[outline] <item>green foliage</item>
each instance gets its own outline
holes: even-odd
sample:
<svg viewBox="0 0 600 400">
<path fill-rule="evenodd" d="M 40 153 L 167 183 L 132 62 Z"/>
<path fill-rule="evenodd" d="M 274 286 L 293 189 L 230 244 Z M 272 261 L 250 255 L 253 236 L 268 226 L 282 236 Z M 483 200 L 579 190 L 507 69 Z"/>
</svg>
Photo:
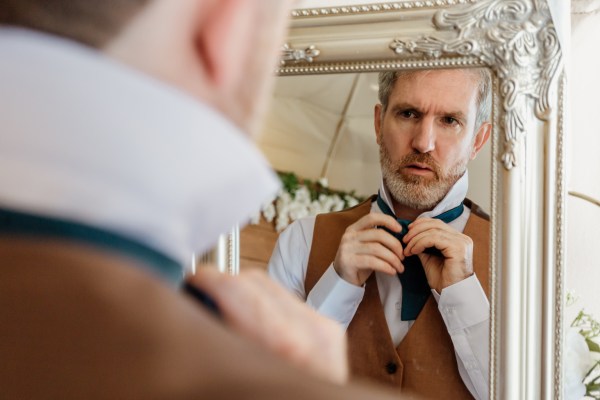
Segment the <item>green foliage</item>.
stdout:
<svg viewBox="0 0 600 400">
<path fill-rule="evenodd" d="M 572 323 L 571 326 L 579 329 L 579 333 L 583 336 L 588 346 L 589 352 L 600 354 L 600 346 L 596 339 L 600 337 L 600 323 L 593 318 L 593 316 L 581 310 Z M 600 400 L 600 361 L 596 361 L 588 371 L 583 381 L 586 387 L 586 396 L 590 397 L 597 400 Z"/>
<path fill-rule="evenodd" d="M 278 175 L 282 183 L 283 187 L 288 193 L 293 194 L 298 189 L 299 185 L 299 180 L 297 176 L 293 173 L 287 172 L 278 172 Z"/>
<path fill-rule="evenodd" d="M 586 388 L 586 396 L 590 397 L 596 400 L 600 400 L 600 361 L 597 361 L 588 372 L 585 376 L 584 381 Z"/>
<path fill-rule="evenodd" d="M 586 338 L 586 342 L 590 351 L 600 353 L 600 345 L 597 343 L 588 338 Z"/>
<path fill-rule="evenodd" d="M 282 183 L 284 189 L 293 197 L 300 186 L 305 186 L 310 192 L 311 201 L 318 200 L 320 195 L 331 196 L 338 195 L 346 204 L 348 207 L 348 202 L 347 197 L 349 196 L 361 202 L 366 198 L 356 195 L 354 190 L 348 192 L 330 189 L 327 184 L 323 184 L 321 180 L 300 179 L 294 172 L 277 172 L 278 175 Z"/>
</svg>

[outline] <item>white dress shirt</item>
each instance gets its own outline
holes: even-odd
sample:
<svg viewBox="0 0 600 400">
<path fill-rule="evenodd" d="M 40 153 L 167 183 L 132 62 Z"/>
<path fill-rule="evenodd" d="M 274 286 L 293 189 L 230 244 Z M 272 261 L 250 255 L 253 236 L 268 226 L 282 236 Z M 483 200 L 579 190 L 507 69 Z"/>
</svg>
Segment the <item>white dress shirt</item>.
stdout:
<svg viewBox="0 0 600 400">
<path fill-rule="evenodd" d="M 124 235 L 164 253 L 184 265 L 189 265 L 193 254 L 210 248 L 220 233 L 227 232 L 233 225 L 249 218 L 261 204 L 276 193 L 280 183 L 266 161 L 245 134 L 214 110 L 174 88 L 106 57 L 101 53 L 67 40 L 15 28 L 1 28 L 0 36 L 0 207 L 79 222 Z"/>
<path fill-rule="evenodd" d="M 312 240 L 315 220 L 314 216 L 294 221 L 280 236 L 269 264 L 269 273 L 272 278 L 286 287 L 318 312 L 338 322 L 347 328 L 363 298 L 365 289 L 347 282 L 340 277 L 331 264 L 309 294 L 305 293 L 304 284 Z M 440 295 L 432 288 L 432 293 L 438 304 L 438 308 L 447 328 L 454 346 L 460 374 L 466 386 L 476 399 L 488 399 L 489 364 L 489 302 L 477 278 L 473 276 L 444 289 Z M 401 321 L 402 287 L 397 276 L 375 272 L 377 283 L 384 312 L 393 342 L 397 347 L 415 321 Z M 459 205 L 465 198 L 468 186 L 468 177 L 466 172 L 451 189 L 441 202 L 431 211 L 421 214 L 419 218 L 436 216 Z M 448 224 L 462 233 L 470 214 L 470 210 L 466 207 L 461 216 Z M 388 192 L 382 182 L 380 192 L 384 201 L 393 209 Z M 374 201 L 371 207 L 371 212 L 382 212 Z"/>
</svg>

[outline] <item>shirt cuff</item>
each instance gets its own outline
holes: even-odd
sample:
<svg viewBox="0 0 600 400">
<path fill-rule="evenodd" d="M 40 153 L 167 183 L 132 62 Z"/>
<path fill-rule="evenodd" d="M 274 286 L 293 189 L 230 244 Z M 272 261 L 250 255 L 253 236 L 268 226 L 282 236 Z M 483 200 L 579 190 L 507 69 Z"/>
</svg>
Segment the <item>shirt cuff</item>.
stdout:
<svg viewBox="0 0 600 400">
<path fill-rule="evenodd" d="M 489 302 L 477 277 L 473 275 L 444 289 L 440 295 L 433 288 L 432 293 L 438 303 L 438 307 L 442 317 L 444 320 L 449 332 L 464 329 L 476 325 L 489 319 L 490 308 Z"/>
<path fill-rule="evenodd" d="M 331 264 L 307 296 L 307 304 L 319 313 L 340 323 L 346 328 L 349 324 L 354 316 L 359 305 L 363 298 L 365 290 L 364 287 L 356 286 L 346 281 L 339 276 Z"/>
</svg>

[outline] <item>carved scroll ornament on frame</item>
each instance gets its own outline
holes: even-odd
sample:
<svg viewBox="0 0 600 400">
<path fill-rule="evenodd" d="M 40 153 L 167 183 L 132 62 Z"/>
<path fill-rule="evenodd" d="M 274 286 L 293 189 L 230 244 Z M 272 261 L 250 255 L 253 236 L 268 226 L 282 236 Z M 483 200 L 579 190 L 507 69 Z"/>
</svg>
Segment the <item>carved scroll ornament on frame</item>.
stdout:
<svg viewBox="0 0 600 400">
<path fill-rule="evenodd" d="M 499 79 L 503 113 L 502 126 L 505 133 L 502 160 L 504 167 L 508 170 L 517 164 L 516 148 L 525 132 L 529 103 L 533 102 L 536 117 L 544 121 L 550 116 L 551 96 L 556 96 L 557 72 L 562 61 L 558 39 L 546 2 L 542 0 L 483 0 L 477 3 L 456 9 L 438 11 L 434 17 L 433 22 L 438 31 L 455 30 L 459 37 L 452 39 L 440 39 L 429 35 L 415 40 L 394 39 L 389 47 L 398 55 L 422 54 L 427 57 L 436 58 L 451 55 L 469 56 L 476 57 L 494 70 Z"/>
</svg>

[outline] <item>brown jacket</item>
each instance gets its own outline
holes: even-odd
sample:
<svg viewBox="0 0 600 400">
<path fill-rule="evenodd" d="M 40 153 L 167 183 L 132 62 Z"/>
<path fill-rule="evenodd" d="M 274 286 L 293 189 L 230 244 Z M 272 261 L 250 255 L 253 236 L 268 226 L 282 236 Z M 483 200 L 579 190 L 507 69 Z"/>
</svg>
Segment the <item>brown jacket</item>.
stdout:
<svg viewBox="0 0 600 400">
<path fill-rule="evenodd" d="M 429 299 L 406 336 L 397 348 L 393 344 L 382 307 L 374 273 L 366 282 L 364 297 L 348 329 L 349 351 L 351 370 L 354 376 L 367 378 L 392 385 L 427 398 L 463 399 L 472 398 L 459 374 L 456 358 L 451 340 L 433 297 Z M 306 292 L 310 291 L 334 259 L 342 236 L 346 228 L 370 211 L 373 197 L 355 207 L 336 213 L 319 215 L 316 219 L 305 284 Z M 463 232 L 474 241 L 474 270 L 486 294 L 489 295 L 489 221 L 479 207 L 466 199 L 465 204 L 471 208 L 471 215 Z"/>
<path fill-rule="evenodd" d="M 137 261 L 121 254 L 66 240 L 17 237 L 0 234 L 0 398 L 15 399 L 287 399 L 396 399 L 379 390 L 353 384 L 343 387 L 325 382 L 289 365 L 234 332 L 195 303 L 143 271 L 144 267 Z"/>
</svg>

